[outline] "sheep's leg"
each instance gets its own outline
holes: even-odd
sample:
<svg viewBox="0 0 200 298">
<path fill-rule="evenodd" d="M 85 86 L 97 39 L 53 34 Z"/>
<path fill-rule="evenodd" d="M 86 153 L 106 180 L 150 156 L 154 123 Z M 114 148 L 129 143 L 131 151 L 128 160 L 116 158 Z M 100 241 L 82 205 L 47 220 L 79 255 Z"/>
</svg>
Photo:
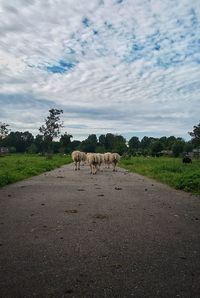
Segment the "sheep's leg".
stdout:
<svg viewBox="0 0 200 298">
<path fill-rule="evenodd" d="M 116 168 L 117 162 L 115 160 L 113 163 L 113 171 L 116 172 L 117 171 Z"/>
<path fill-rule="evenodd" d="M 95 174 L 94 169 L 94 165 L 92 165 L 92 174 L 94 175 Z"/>
<path fill-rule="evenodd" d="M 93 165 L 92 166 L 92 174 L 95 175 L 97 171 L 97 166 Z"/>
<path fill-rule="evenodd" d="M 75 172 L 77 169 L 77 162 L 75 161 L 74 163 L 75 167 Z"/>
<path fill-rule="evenodd" d="M 80 160 L 78 163 L 78 170 L 80 170 Z"/>
<path fill-rule="evenodd" d="M 94 166 L 94 174 L 98 173 L 97 172 L 97 166 Z"/>
<path fill-rule="evenodd" d="M 90 165 L 90 174 L 92 174 L 92 165 Z"/>
</svg>

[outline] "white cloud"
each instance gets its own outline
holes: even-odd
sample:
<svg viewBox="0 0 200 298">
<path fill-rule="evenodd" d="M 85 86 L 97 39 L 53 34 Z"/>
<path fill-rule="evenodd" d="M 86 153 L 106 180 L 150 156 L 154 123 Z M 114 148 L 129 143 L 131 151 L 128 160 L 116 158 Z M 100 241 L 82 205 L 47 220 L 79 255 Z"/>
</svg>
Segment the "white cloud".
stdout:
<svg viewBox="0 0 200 298">
<path fill-rule="evenodd" d="M 0 93 L 0 98 L 2 109 L 5 113 L 1 116 L 3 120 L 18 129 L 29 129 L 36 133 L 51 106 L 64 108 L 65 130 L 80 137 L 90 133 L 102 133 L 111 132 L 124 134 L 138 132 L 149 134 L 153 132 L 158 135 L 163 134 L 179 134 L 186 137 L 187 133 L 198 120 L 200 77 L 200 57 L 199 53 L 200 41 L 200 8 L 198 0 L 193 1 L 185 0 L 176 2 L 169 0 L 164 1 L 158 0 L 150 1 L 142 0 L 125 0 L 120 4 L 113 0 L 105 1 L 102 5 L 100 1 L 84 1 L 77 0 L 59 1 L 38 1 L 0 0 L 0 78 L 1 82 Z M 31 98 L 28 112 L 26 106 L 20 105 L 20 96 L 25 96 L 27 101 Z M 37 117 L 28 117 L 34 112 Z M 40 102 L 47 102 L 41 108 Z M 3 96 L 7 98 L 6 103 Z"/>
</svg>

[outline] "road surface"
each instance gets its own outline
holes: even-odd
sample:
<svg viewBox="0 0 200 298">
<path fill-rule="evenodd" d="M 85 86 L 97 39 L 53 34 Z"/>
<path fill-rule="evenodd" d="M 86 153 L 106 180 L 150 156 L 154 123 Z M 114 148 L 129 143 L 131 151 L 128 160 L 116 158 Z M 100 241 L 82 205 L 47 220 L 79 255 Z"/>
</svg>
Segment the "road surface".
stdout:
<svg viewBox="0 0 200 298">
<path fill-rule="evenodd" d="M 1 267 L 0 286 L 0 298 L 10 297 L 21 298 L 36 297 L 40 298 L 47 297 L 57 298 L 66 297 L 93 297 L 97 298 L 116 297 L 168 297 L 180 297 L 191 298 L 200 297 L 200 197 L 174 190 L 167 186 L 144 177 L 119 168 L 115 174 L 109 168 L 90 176 L 88 166 L 82 167 L 80 171 L 75 172 L 71 164 L 63 167 L 0 189 L 0 263 Z"/>
</svg>

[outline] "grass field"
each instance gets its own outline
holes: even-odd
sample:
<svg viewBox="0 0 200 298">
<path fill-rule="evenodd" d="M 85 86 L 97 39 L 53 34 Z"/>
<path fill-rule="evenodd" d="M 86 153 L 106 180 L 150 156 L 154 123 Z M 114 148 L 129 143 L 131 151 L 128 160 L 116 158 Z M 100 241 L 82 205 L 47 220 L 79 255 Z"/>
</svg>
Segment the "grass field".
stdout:
<svg viewBox="0 0 200 298">
<path fill-rule="evenodd" d="M 71 162 L 71 157 L 69 156 L 57 155 L 53 155 L 51 159 L 44 156 L 40 156 L 32 154 L 13 154 L 6 156 L 0 157 L 0 187 L 9 184 L 32 176 L 37 175 L 43 172 L 53 170 L 51 169 L 57 168 L 63 165 Z"/>
<path fill-rule="evenodd" d="M 200 194 L 200 160 L 193 160 L 193 164 L 183 164 L 182 159 L 178 158 L 173 158 L 161 157 L 157 158 L 149 157 L 134 157 L 130 158 L 122 159 L 119 165 L 131 171 L 147 176 L 156 180 L 167 184 L 175 188 L 196 194 Z"/>
</svg>

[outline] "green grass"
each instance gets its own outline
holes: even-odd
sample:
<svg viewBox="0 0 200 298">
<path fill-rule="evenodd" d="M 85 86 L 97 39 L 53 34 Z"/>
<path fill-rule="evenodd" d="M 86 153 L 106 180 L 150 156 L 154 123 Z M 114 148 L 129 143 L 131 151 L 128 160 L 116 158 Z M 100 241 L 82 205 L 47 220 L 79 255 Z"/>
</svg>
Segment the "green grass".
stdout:
<svg viewBox="0 0 200 298">
<path fill-rule="evenodd" d="M 200 160 L 193 160 L 193 164 L 183 164 L 182 159 L 178 158 L 173 158 L 161 157 L 157 158 L 149 157 L 130 157 L 132 158 L 121 159 L 120 166 L 125 168 L 129 170 L 154 179 L 161 182 L 165 183 L 175 188 L 196 194 L 200 194 Z"/>
<path fill-rule="evenodd" d="M 57 155 L 53 155 L 51 159 L 44 156 L 39 156 L 35 154 L 11 154 L 13 155 L 1 156 L 0 159 L 0 187 L 21 180 L 25 179 L 29 177 L 34 176 L 46 171 L 49 171 L 71 162 L 71 157 L 69 156 Z"/>
</svg>

